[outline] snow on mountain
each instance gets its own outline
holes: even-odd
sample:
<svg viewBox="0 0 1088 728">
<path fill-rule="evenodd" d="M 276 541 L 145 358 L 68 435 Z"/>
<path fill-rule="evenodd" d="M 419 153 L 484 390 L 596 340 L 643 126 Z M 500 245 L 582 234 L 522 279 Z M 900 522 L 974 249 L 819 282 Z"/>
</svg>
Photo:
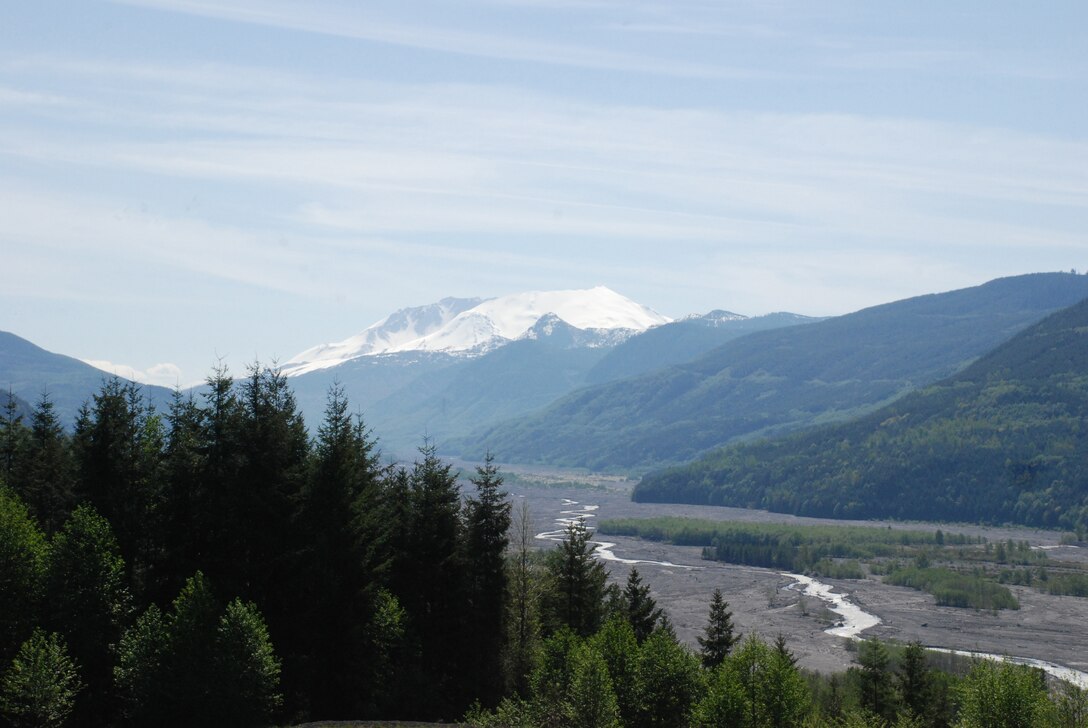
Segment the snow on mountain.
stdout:
<svg viewBox="0 0 1088 728">
<path fill-rule="evenodd" d="M 304 351 L 287 361 L 282 368 L 285 374 L 293 376 L 338 365 L 357 357 L 384 353 L 438 331 L 461 313 L 479 305 L 484 300 L 479 298 L 445 298 L 436 303 L 424 306 L 401 309 L 370 326 L 359 334 L 339 342 L 319 345 Z"/>
<path fill-rule="evenodd" d="M 601 286 L 592 289 L 530 292 L 489 299 L 444 299 L 437 304 L 401 310 L 371 326 L 358 335 L 337 343 L 318 346 L 301 353 L 284 364 L 283 370 L 289 377 L 331 367 L 361 356 L 420 351 L 455 353 L 471 355 L 483 353 L 526 335 L 547 314 L 577 329 L 639 332 L 671 320 L 605 287 Z"/>
</svg>

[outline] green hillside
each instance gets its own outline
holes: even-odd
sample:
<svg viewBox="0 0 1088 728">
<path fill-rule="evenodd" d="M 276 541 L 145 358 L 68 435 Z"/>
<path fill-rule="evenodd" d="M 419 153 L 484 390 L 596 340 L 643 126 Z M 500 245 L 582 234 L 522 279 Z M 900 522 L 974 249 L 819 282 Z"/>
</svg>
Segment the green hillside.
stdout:
<svg viewBox="0 0 1088 728">
<path fill-rule="evenodd" d="M 854 422 L 817 429 L 782 439 L 723 449 L 691 464 L 647 476 L 634 491 L 636 501 L 704 503 L 762 508 L 806 515 L 860 518 L 879 517 L 1006 522 L 1084 530 L 1088 523 L 1088 301 L 1083 301 L 1032 326 L 955 376 L 921 390 Z"/>
<path fill-rule="evenodd" d="M 890 303 L 821 322 L 754 333 L 729 342 L 691 362 L 645 375 L 575 391 L 532 416 L 483 428 L 459 444 L 464 455 L 475 458 L 488 449 L 507 461 L 586 467 L 596 469 L 645 469 L 689 460 L 732 441 L 782 433 L 817 424 L 847 420 L 874 410 L 913 390 L 953 374 L 1027 326 L 1088 296 L 1088 276 L 1051 272 L 1000 279 L 981 286 Z"/>
</svg>

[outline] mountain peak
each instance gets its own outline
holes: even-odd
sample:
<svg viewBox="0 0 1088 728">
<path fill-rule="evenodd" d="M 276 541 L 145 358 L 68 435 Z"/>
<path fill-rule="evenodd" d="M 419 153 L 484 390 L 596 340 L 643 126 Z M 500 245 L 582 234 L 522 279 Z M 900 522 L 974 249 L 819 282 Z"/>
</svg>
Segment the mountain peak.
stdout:
<svg viewBox="0 0 1088 728">
<path fill-rule="evenodd" d="M 427 306 L 402 309 L 372 325 L 357 335 L 336 343 L 316 346 L 297 355 L 284 364 L 283 370 L 289 377 L 331 367 L 362 356 L 413 351 L 425 351 L 467 355 L 483 353 L 525 336 L 544 318 L 547 325 L 553 328 L 559 321 L 575 329 L 637 332 L 668 322 L 668 318 L 619 294 L 603 285 L 589 289 L 533 291 L 487 299 L 467 299 L 447 298 Z"/>
</svg>

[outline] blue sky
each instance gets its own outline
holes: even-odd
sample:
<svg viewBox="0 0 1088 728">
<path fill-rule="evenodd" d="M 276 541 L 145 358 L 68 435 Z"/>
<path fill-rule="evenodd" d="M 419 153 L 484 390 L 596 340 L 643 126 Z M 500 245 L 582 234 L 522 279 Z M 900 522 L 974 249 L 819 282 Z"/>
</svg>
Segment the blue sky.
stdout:
<svg viewBox="0 0 1088 728">
<path fill-rule="evenodd" d="M 0 326 L 59 353 L 124 365 L 150 380 L 170 385 L 200 380 L 219 357 L 239 374 L 247 362 L 281 360 L 317 343 L 345 338 L 397 308 L 443 298 L 606 285 L 671 317 L 722 307 L 749 315 L 783 309 L 820 316 L 1034 270 L 1088 269 L 1088 6 L 1082 2 L 661 2 L 594 0 L 490 0 L 370 2 L 253 0 L 38 1 L 8 4 L 0 13 L 0 242 L 4 260 Z"/>
</svg>

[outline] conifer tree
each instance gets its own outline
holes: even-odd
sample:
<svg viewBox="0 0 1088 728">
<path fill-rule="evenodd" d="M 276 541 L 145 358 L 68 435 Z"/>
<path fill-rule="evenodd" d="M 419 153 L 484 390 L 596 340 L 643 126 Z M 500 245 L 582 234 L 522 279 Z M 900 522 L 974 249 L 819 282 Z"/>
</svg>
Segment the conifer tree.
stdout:
<svg viewBox="0 0 1088 728">
<path fill-rule="evenodd" d="M 20 404 L 9 387 L 0 418 L 0 482 L 6 483 L 10 487 L 15 487 L 14 476 L 19 461 L 24 453 L 29 432 L 23 421 L 24 417 L 20 410 Z"/>
<path fill-rule="evenodd" d="M 724 600 L 720 589 L 715 589 L 713 594 L 709 612 L 708 622 L 704 630 L 704 637 L 696 637 L 701 650 L 703 666 L 711 669 L 721 664 L 733 648 L 740 640 L 740 634 L 735 634 L 732 619 L 732 613 L 728 609 L 728 603 Z"/>
<path fill-rule="evenodd" d="M 625 615 L 633 630 L 639 644 L 643 643 L 655 629 L 663 615 L 663 609 L 656 607 L 656 602 L 650 595 L 650 589 L 648 585 L 643 584 L 640 576 L 636 568 L 632 568 L 629 574 L 623 594 L 623 603 Z"/>
<path fill-rule="evenodd" d="M 100 725 L 108 722 L 115 709 L 113 697 L 113 645 L 118 642 L 130 611 L 130 598 L 125 582 L 124 563 L 109 523 L 87 504 L 76 508 L 62 530 L 54 536 L 50 550 L 45 603 L 43 611 L 46 624 L 65 638 L 72 656 L 81 667 L 82 679 L 88 688 L 78 702 L 76 716 L 82 725 Z"/>
<path fill-rule="evenodd" d="M 904 648 L 897 676 L 897 680 L 902 704 L 914 716 L 920 718 L 926 716 L 930 695 L 930 676 L 926 658 L 925 651 L 920 642 L 912 641 Z"/>
<path fill-rule="evenodd" d="M 860 664 L 860 703 L 862 707 L 881 719 L 893 719 L 896 708 L 892 674 L 889 668 L 890 659 L 886 647 L 876 639 L 869 639 L 861 643 L 858 653 L 858 660 Z"/>
<path fill-rule="evenodd" d="M 48 393 L 43 393 L 37 403 L 31 417 L 31 424 L 24 441 L 22 455 L 15 470 L 13 483 L 17 485 L 31 511 L 47 535 L 56 532 L 67 517 L 73 505 L 73 465 L 68 440 L 56 415 L 54 405 Z"/>
<path fill-rule="evenodd" d="M 640 695 L 637 725 L 651 727 L 683 726 L 691 710 L 701 697 L 702 681 L 697 659 L 685 648 L 663 631 L 659 630 L 652 634 L 640 648 Z"/>
<path fill-rule="evenodd" d="M 593 649 L 599 653 L 606 663 L 618 704 L 622 725 L 634 725 L 637 718 L 641 688 L 639 672 L 640 655 L 638 642 L 630 623 L 620 613 L 611 616 L 590 640 Z"/>
<path fill-rule="evenodd" d="M 603 599 L 607 574 L 603 564 L 593 556 L 594 547 L 589 541 L 589 533 L 582 518 L 568 524 L 562 542 L 548 554 L 546 561 L 552 584 L 545 601 L 547 609 L 549 626 L 555 630 L 567 625 L 579 635 L 588 636 L 599 628 L 603 614 Z"/>
<path fill-rule="evenodd" d="M 567 701 L 567 724 L 573 728 L 621 728 L 619 706 L 607 665 L 601 655 L 588 644 L 583 644 L 572 655 L 572 673 L 571 684 Z"/>
<path fill-rule="evenodd" d="M 469 479 L 476 488 L 476 495 L 466 499 L 464 552 L 467 572 L 470 625 L 468 637 L 472 646 L 471 682 L 474 695 L 486 705 L 491 706 L 497 703 L 502 691 L 501 661 L 504 630 L 504 610 L 507 592 L 507 578 L 504 556 L 509 540 L 510 504 L 501 488 L 504 481 L 489 451 L 483 465 L 476 467 L 476 476 Z"/>
<path fill-rule="evenodd" d="M 279 692 L 280 662 L 275 653 L 264 620 L 254 604 L 235 599 L 226 608 L 216 629 L 213 670 L 216 712 L 215 719 L 217 724 L 245 728 L 269 725 L 282 705 L 282 697 Z"/>
<path fill-rule="evenodd" d="M 367 684 L 369 662 L 368 628 L 374 616 L 377 581 L 376 551 L 380 537 L 372 516 L 378 505 L 378 455 L 362 421 L 353 422 L 342 387 L 335 385 L 329 391 L 324 420 L 319 427 L 307 484 L 302 499 L 300 517 L 306 537 L 301 556 L 300 581 L 305 584 L 304 597 L 295 606 L 296 615 L 305 615 L 305 648 L 311 709 L 314 716 L 358 715 L 374 697 Z M 320 600 L 307 596 L 321 594 Z"/>
</svg>

